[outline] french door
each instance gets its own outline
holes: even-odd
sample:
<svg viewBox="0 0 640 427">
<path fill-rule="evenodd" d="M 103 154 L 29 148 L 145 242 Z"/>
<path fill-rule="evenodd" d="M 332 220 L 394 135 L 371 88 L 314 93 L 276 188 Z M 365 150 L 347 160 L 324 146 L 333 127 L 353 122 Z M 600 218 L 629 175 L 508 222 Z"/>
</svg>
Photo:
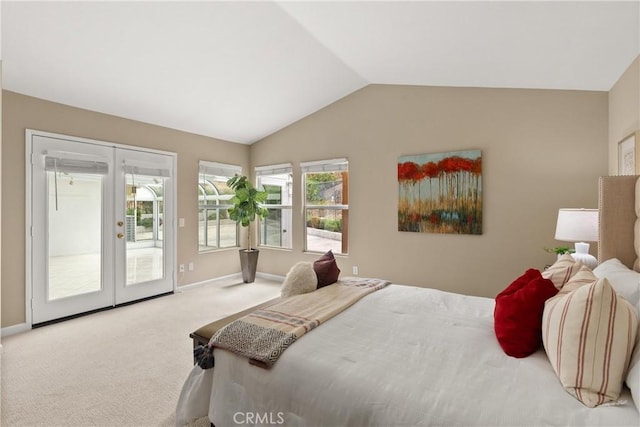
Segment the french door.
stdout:
<svg viewBox="0 0 640 427">
<path fill-rule="evenodd" d="M 28 212 L 28 275 L 31 283 L 31 318 L 33 324 L 44 322 L 170 292 L 174 289 L 175 241 L 174 230 L 175 194 L 174 176 L 175 154 L 165 153 L 56 135 L 27 131 L 27 149 L 30 166 Z"/>
</svg>

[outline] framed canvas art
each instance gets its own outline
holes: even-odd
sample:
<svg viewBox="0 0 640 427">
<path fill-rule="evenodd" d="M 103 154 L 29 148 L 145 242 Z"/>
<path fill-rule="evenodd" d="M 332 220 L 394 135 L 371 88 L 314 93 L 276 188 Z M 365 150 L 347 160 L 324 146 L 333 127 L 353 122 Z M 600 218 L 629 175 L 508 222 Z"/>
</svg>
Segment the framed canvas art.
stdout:
<svg viewBox="0 0 640 427">
<path fill-rule="evenodd" d="M 398 230 L 414 232 L 466 234 L 482 234 L 482 158 L 480 150 L 470 150 L 406 156 L 399 157 L 397 168 L 399 191 L 398 214 Z"/>
<path fill-rule="evenodd" d="M 637 131 L 622 139 L 618 144 L 618 175 L 634 175 L 638 173 L 638 169 L 639 167 L 637 158 L 638 154 L 639 131 Z"/>
</svg>

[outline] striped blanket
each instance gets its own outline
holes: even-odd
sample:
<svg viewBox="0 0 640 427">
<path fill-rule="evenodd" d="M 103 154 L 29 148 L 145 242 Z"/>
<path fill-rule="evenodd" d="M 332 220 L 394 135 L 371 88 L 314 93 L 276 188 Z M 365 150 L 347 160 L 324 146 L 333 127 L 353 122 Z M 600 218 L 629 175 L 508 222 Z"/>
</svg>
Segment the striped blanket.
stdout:
<svg viewBox="0 0 640 427">
<path fill-rule="evenodd" d="M 271 306 L 255 311 L 248 315 L 232 322 L 213 335 L 207 346 L 197 349 L 195 354 L 198 365 L 204 369 L 213 367 L 213 348 L 222 348 L 248 358 L 250 363 L 267 369 L 273 366 L 283 352 L 300 337 L 349 307 L 368 294 L 385 287 L 390 282 L 378 279 L 349 278 L 319 289 L 313 292 L 297 295 L 283 300 Z"/>
</svg>

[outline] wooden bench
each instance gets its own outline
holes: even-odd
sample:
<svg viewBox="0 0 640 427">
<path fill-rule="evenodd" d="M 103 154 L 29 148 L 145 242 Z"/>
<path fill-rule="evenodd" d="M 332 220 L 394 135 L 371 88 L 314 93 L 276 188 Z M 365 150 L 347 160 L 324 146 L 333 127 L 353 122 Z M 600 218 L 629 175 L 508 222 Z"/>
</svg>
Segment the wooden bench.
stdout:
<svg viewBox="0 0 640 427">
<path fill-rule="evenodd" d="M 200 345 L 206 345 L 214 334 L 220 329 L 233 321 L 238 319 L 254 311 L 271 305 L 279 301 L 280 296 L 242 311 L 210 323 L 203 326 L 190 334 L 189 336 L 193 341 L 193 349 Z"/>
</svg>

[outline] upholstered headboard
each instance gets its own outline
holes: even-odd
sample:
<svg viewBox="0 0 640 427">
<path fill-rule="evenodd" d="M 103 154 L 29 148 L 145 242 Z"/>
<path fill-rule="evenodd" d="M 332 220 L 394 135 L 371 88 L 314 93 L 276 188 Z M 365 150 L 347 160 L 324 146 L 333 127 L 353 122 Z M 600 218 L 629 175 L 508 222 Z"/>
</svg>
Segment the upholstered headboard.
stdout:
<svg viewBox="0 0 640 427">
<path fill-rule="evenodd" d="M 599 182 L 599 230 L 598 261 L 602 262 L 611 258 L 617 258 L 630 268 L 640 271 L 638 263 L 638 254 L 640 250 L 640 222 L 636 213 L 636 199 L 640 204 L 640 184 L 636 185 L 640 176 L 602 176 Z"/>
</svg>

